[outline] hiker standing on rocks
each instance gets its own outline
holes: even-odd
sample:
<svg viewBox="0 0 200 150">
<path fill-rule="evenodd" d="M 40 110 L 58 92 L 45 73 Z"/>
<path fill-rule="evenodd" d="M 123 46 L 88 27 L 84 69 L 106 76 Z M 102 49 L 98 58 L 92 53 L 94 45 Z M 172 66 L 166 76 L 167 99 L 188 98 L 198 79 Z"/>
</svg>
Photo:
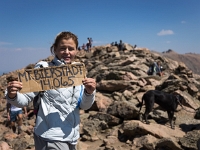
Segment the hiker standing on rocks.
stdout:
<svg viewBox="0 0 200 150">
<path fill-rule="evenodd" d="M 82 50 L 86 51 L 86 46 L 83 42 L 82 49 Z"/>
<path fill-rule="evenodd" d="M 154 63 L 150 65 L 152 66 L 150 66 L 148 71 L 147 72 L 148 75 L 156 75 L 163 76 L 162 68 L 161 63 L 162 62 L 158 61 L 156 62 L 152 62 Z"/>
<path fill-rule="evenodd" d="M 79 108 L 86 110 L 91 107 L 95 99 L 95 95 L 96 83 L 94 79 L 90 78 L 86 78 L 82 81 L 83 85 L 80 85 L 71 87 L 54 89 L 44 91 L 43 95 L 41 98 L 41 102 L 37 116 L 34 131 L 35 150 L 57 149 L 62 150 L 75 150 L 76 145 L 80 136 L 79 133 L 79 127 L 80 119 Z M 59 66 L 65 64 L 73 64 L 76 56 L 78 45 L 78 40 L 77 36 L 70 32 L 62 32 L 57 35 L 53 44 L 50 49 L 51 53 L 55 56 L 52 62 L 53 66 Z M 28 105 L 29 102 L 33 100 L 38 93 L 33 92 L 22 94 L 18 92 L 23 86 L 21 82 L 16 81 L 12 81 L 8 83 L 7 89 L 8 93 L 6 97 L 11 104 L 22 107 L 23 106 Z M 37 63 L 35 68 L 41 67 L 39 66 L 47 67 L 49 63 L 42 61 Z"/>
<path fill-rule="evenodd" d="M 153 75 L 156 75 L 163 76 L 162 68 L 161 63 L 160 61 L 156 61 L 158 62 L 154 62 L 154 68 Z"/>
<path fill-rule="evenodd" d="M 13 105 L 8 102 L 7 103 L 7 113 L 8 121 L 10 121 L 11 129 L 12 127 L 13 132 L 16 133 L 16 128 L 17 130 L 15 123 L 16 122 L 17 122 L 18 128 L 18 133 L 19 135 L 22 131 L 21 126 L 22 128 L 23 118 L 23 112 L 22 108 L 19 108 Z M 26 107 L 24 107 L 24 111 L 26 117 L 27 114 Z"/>
<path fill-rule="evenodd" d="M 124 44 L 121 39 L 118 46 L 119 50 L 119 51 L 123 51 L 124 49 Z"/>
<path fill-rule="evenodd" d="M 93 40 L 90 36 L 89 40 L 89 44 L 90 50 L 91 51 Z"/>
<path fill-rule="evenodd" d="M 88 36 L 87 40 L 88 40 L 86 45 L 87 49 L 87 52 L 91 52 L 92 42 L 92 38 L 89 38 Z"/>
</svg>

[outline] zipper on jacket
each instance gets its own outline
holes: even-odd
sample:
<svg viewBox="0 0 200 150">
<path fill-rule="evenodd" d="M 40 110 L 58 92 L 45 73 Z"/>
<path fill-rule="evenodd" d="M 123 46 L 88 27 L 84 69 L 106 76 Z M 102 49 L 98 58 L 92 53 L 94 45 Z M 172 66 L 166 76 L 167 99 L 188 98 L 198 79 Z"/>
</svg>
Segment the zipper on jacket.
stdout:
<svg viewBox="0 0 200 150">
<path fill-rule="evenodd" d="M 72 112 L 74 120 L 74 126 L 73 124 L 74 130 L 74 135 L 73 133 L 72 143 L 74 140 L 75 130 L 76 118 L 74 112 L 75 110 Z M 74 98 L 75 92 L 75 86 L 73 86 L 72 99 L 72 103 L 73 101 L 73 100 L 75 97 Z M 75 107 L 75 109 L 76 109 L 76 108 Z"/>
</svg>

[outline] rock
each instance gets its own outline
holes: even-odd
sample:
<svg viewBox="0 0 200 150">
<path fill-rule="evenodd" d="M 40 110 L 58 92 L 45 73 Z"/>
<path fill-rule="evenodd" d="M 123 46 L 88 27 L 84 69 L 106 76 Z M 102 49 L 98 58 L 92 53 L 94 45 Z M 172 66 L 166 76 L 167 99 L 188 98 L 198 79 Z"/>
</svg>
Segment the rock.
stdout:
<svg viewBox="0 0 200 150">
<path fill-rule="evenodd" d="M 0 141 L 0 150 L 10 150 L 10 149 L 9 145 L 5 142 L 4 141 Z"/>
<path fill-rule="evenodd" d="M 200 138 L 200 130 L 195 130 L 188 132 L 184 137 L 180 138 L 180 142 L 182 147 L 185 149 L 197 150 L 197 147 L 198 141 Z"/>
</svg>

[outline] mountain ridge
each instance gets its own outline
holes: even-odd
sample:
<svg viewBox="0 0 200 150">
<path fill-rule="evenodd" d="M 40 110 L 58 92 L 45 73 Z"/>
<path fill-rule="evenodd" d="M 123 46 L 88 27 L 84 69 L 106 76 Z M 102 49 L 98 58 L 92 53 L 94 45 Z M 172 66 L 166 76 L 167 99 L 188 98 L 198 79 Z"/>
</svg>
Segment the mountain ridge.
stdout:
<svg viewBox="0 0 200 150">
<path fill-rule="evenodd" d="M 196 74 L 200 75 L 200 54 L 189 52 L 182 54 L 176 52 L 175 50 L 169 49 L 169 50 L 162 52 L 155 51 L 153 50 L 149 50 L 153 53 L 156 53 L 162 56 L 169 58 L 178 62 L 182 62 L 190 69 Z M 8 71 L 3 70 L 5 71 L 0 71 L 0 75 L 6 74 L 10 72 L 14 71 L 16 70 Z M 42 60 L 46 60 L 47 59 L 52 58 L 52 56 L 46 56 L 48 57 L 38 60 L 38 61 Z M 31 64 L 27 64 L 27 65 L 23 67 L 25 68 L 30 65 L 35 63 L 31 62 L 29 63 Z M 127 43 L 125 44 L 131 47 L 131 45 Z M 107 45 L 101 45 L 104 46 L 109 46 L 109 44 Z M 93 46 L 96 47 L 102 47 L 100 46 Z M 147 49 L 149 48 L 144 48 Z"/>
<path fill-rule="evenodd" d="M 189 69 L 193 71 L 193 73 L 200 75 L 200 54 L 198 54 L 190 52 L 184 54 L 180 54 L 173 50 L 170 49 L 161 53 L 160 52 L 152 51 L 154 53 L 160 54 L 160 55 L 165 57 L 168 58 L 169 58 L 178 62 L 183 62 Z"/>
</svg>

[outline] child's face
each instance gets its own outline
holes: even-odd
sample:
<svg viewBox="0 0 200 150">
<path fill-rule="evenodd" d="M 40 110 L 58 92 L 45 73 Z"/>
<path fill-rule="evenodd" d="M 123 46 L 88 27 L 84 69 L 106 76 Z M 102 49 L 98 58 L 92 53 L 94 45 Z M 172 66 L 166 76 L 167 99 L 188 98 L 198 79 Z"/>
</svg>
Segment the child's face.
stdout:
<svg viewBox="0 0 200 150">
<path fill-rule="evenodd" d="M 59 59 L 61 60 L 62 58 L 65 62 L 66 63 L 72 63 L 70 62 L 74 61 L 77 50 L 76 49 L 76 45 L 74 41 L 73 42 L 72 38 L 71 38 L 67 40 L 65 39 L 61 39 L 59 42 L 57 47 L 55 47 L 55 51 L 54 52 L 55 54 L 58 58 Z"/>
</svg>

